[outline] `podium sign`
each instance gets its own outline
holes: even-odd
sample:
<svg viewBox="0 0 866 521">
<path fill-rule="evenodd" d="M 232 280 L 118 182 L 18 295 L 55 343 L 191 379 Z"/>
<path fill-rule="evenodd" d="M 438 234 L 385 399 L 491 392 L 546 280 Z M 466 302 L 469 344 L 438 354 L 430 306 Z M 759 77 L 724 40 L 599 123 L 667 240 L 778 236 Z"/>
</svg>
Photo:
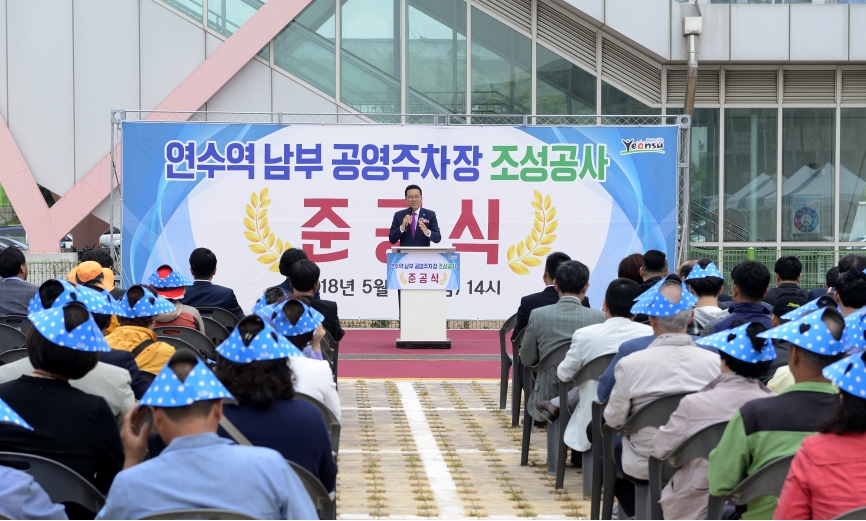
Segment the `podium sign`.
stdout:
<svg viewBox="0 0 866 521">
<path fill-rule="evenodd" d="M 432 253 L 428 251 L 422 252 L 400 253 L 387 253 L 387 290 L 458 290 L 460 286 L 460 253 Z"/>
</svg>

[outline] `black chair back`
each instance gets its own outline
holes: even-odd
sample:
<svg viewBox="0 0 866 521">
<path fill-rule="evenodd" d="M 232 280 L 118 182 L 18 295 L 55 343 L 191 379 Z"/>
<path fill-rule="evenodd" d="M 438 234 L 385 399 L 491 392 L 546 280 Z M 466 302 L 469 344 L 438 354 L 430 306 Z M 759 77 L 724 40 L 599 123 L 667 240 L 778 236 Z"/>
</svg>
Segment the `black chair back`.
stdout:
<svg viewBox="0 0 866 521">
<path fill-rule="evenodd" d="M 793 454 L 772 460 L 741 481 L 730 493 L 724 496 L 710 496 L 707 519 L 721 519 L 724 503 L 727 501 L 735 505 L 744 505 L 759 497 L 767 495 L 778 497 L 780 495 L 794 455 Z"/>
<path fill-rule="evenodd" d="M 200 353 L 209 360 L 216 360 L 216 347 L 211 339 L 206 336 L 202 333 L 194 329 L 182 327 L 158 327 L 154 329 L 159 337 L 178 338 Z"/>
<path fill-rule="evenodd" d="M 332 411 L 323 403 L 317 399 L 303 393 L 296 393 L 295 398 L 309 402 L 316 406 L 322 415 L 326 425 L 329 430 L 331 439 L 332 451 L 336 454 L 338 451 L 340 441 L 341 427 L 340 421 L 336 417 Z"/>
<path fill-rule="evenodd" d="M 204 329 L 204 334 L 213 342 L 214 346 L 217 346 L 225 340 L 229 336 L 230 332 L 220 323 L 209 317 L 202 317 Z"/>
<path fill-rule="evenodd" d="M 508 332 L 514 329 L 517 319 L 517 314 L 514 314 L 505 321 L 499 332 L 501 363 L 500 398 L 500 409 L 504 409 L 507 401 L 508 380 L 509 370 L 513 364 L 513 355 L 507 352 L 506 343 L 506 337 Z"/>
<path fill-rule="evenodd" d="M 528 399 L 534 386 L 535 380 L 534 373 L 539 373 L 551 368 L 559 365 L 564 359 L 570 347 L 570 342 L 566 342 L 545 354 L 538 363 L 532 366 L 524 366 L 523 382 L 525 399 L 523 435 L 521 457 L 521 466 L 528 466 L 528 460 L 531 432 L 533 423 L 533 419 L 529 412 L 529 408 L 533 406 Z"/>
<path fill-rule="evenodd" d="M 20 453 L 0 452 L 0 465 L 16 468 L 30 474 L 48 495 L 53 503 L 75 503 L 94 513 L 99 512 L 105 502 L 105 498 L 91 483 L 71 469 L 55 461 L 38 456 Z"/>
<path fill-rule="evenodd" d="M 519 351 L 525 334 L 525 327 L 512 342 L 512 363 L 514 368 L 512 382 L 512 427 L 516 427 L 519 423 L 521 398 L 524 389 L 523 382 L 523 372 L 516 369 L 519 365 L 520 361 Z"/>
<path fill-rule="evenodd" d="M 844 513 L 834 518 L 836 520 L 866 520 L 866 507 L 861 507 Z"/>
<path fill-rule="evenodd" d="M 7 325 L 16 329 L 26 335 L 32 327 L 32 324 L 26 315 L 8 315 L 6 316 L 0 317 L 0 325 Z"/>
<path fill-rule="evenodd" d="M 8 364 L 28 357 L 28 353 L 26 348 L 19 348 L 17 349 L 13 349 L 0 353 L 0 361 L 4 364 Z"/>
<path fill-rule="evenodd" d="M 303 467 L 294 462 L 286 460 L 298 476 L 303 484 L 313 503 L 321 520 L 336 520 L 336 501 L 327 490 L 323 484 L 316 477 Z"/>
<path fill-rule="evenodd" d="M 22 347 L 24 345 L 26 337 L 24 333 L 18 329 L 9 325 L 0 325 L 0 352 L 6 351 Z"/>
<path fill-rule="evenodd" d="M 227 329 L 233 329 L 239 323 L 239 319 L 232 313 L 222 308 L 212 307 L 200 307 L 195 309 L 197 309 L 202 317 L 203 318 L 210 318 L 222 325 Z"/>
</svg>

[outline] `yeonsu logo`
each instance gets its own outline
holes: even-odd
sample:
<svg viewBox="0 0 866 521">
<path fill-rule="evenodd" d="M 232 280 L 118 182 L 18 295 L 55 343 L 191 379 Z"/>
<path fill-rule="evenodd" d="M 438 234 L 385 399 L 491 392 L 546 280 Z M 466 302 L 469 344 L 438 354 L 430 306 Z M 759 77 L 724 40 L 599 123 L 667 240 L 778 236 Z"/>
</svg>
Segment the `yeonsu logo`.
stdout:
<svg viewBox="0 0 866 521">
<path fill-rule="evenodd" d="M 626 155 L 635 153 L 650 152 L 664 154 L 664 138 L 648 138 L 644 140 L 626 139 L 621 140 L 626 150 L 621 151 L 621 155 Z"/>
</svg>

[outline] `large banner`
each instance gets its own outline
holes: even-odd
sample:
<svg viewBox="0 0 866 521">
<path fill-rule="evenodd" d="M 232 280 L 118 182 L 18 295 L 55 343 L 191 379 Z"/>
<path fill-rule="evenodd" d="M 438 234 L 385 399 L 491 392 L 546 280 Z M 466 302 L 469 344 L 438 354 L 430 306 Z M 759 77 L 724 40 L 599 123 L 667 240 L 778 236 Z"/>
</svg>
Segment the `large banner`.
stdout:
<svg viewBox="0 0 866 521">
<path fill-rule="evenodd" d="M 407 208 L 403 188 L 414 183 L 423 189 L 422 207 L 436 213 L 442 239 L 438 246 L 453 246 L 460 254 L 460 288 L 450 291 L 448 318 L 504 320 L 516 311 L 521 296 L 543 290 L 544 261 L 549 252 L 562 251 L 591 268 L 589 296 L 592 306 L 600 309 L 607 284 L 616 277 L 618 263 L 624 255 L 658 248 L 673 262 L 676 239 L 677 191 L 677 126 L 634 127 L 525 127 L 487 126 L 305 125 L 124 122 L 122 127 L 123 277 L 124 287 L 144 281 L 160 264 L 167 263 L 189 275 L 189 254 L 197 247 L 209 247 L 219 259 L 214 283 L 231 286 L 247 312 L 267 287 L 280 283 L 279 257 L 288 248 L 302 248 L 321 268 L 321 296 L 338 302 L 341 318 L 396 319 L 398 310 L 396 291 L 387 289 L 388 232 L 396 211 Z"/>
</svg>

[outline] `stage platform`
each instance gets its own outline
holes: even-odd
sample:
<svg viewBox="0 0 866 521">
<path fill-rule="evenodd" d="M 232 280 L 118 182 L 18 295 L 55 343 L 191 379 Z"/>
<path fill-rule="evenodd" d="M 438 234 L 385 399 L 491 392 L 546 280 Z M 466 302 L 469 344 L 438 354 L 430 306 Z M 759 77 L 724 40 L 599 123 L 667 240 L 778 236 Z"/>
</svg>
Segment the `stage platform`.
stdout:
<svg viewBox="0 0 866 521">
<path fill-rule="evenodd" d="M 395 344 L 400 333 L 398 329 L 348 330 L 340 343 L 339 364 L 339 376 L 348 378 L 467 379 L 498 379 L 500 370 L 499 330 L 448 330 L 448 336 L 452 341 L 452 348 L 448 350 L 436 349 L 398 349 Z"/>
</svg>

